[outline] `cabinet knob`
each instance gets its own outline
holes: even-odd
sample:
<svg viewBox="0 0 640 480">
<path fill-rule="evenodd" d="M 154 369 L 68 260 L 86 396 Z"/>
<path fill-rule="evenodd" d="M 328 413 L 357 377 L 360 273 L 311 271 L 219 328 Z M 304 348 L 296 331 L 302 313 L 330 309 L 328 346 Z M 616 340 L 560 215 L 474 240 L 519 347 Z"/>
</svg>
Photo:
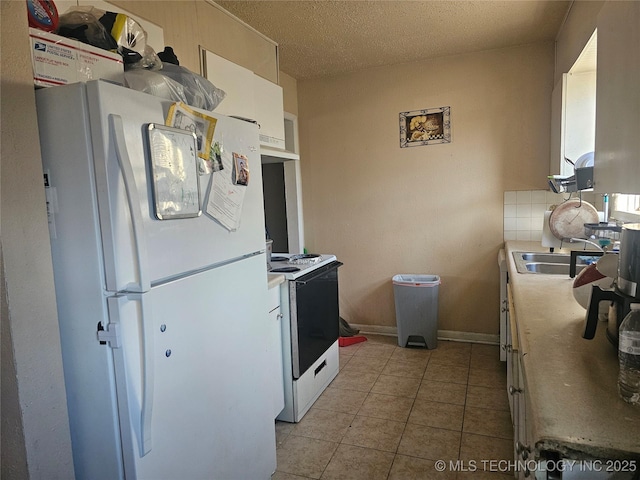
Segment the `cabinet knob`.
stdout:
<svg viewBox="0 0 640 480">
<path fill-rule="evenodd" d="M 508 389 L 508 390 L 511 395 L 516 395 L 514 394 L 521 393 L 522 391 L 522 389 L 518 388 L 516 388 L 512 385 L 510 385 Z"/>
<path fill-rule="evenodd" d="M 508 300 L 503 300 L 502 303 L 501 311 L 502 313 L 507 312 L 509 311 L 509 307 Z"/>
</svg>

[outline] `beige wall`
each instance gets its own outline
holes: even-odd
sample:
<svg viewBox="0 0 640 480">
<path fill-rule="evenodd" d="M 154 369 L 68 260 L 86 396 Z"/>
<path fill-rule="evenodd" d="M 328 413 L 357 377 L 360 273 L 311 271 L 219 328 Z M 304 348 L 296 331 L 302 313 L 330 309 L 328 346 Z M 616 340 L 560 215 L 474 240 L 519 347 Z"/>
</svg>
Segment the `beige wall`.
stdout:
<svg viewBox="0 0 640 480">
<path fill-rule="evenodd" d="M 283 89 L 283 97 L 284 111 L 297 116 L 298 114 L 297 82 L 294 78 L 283 72 L 280 72 L 279 79 L 279 84 Z"/>
<path fill-rule="evenodd" d="M 1 79 L 1 215 L 2 289 L 2 430 L 2 478 L 61 479 L 74 478 L 56 308 L 39 143 L 25 6 L 23 2 L 1 1 L 0 5 L 2 62 Z"/>
<path fill-rule="evenodd" d="M 554 44 L 546 43 L 373 69 L 333 78 L 298 82 L 300 140 L 307 250 L 335 253 L 344 264 L 340 271 L 340 314 L 351 323 L 395 327 L 392 275 L 400 273 L 420 273 L 441 275 L 439 329 L 490 334 L 498 334 L 498 277 L 497 254 L 502 245 L 503 191 L 545 189 L 548 172 L 550 103 L 554 65 Z M 452 143 L 406 148 L 399 148 L 399 112 L 444 106 L 451 106 Z"/>
</svg>

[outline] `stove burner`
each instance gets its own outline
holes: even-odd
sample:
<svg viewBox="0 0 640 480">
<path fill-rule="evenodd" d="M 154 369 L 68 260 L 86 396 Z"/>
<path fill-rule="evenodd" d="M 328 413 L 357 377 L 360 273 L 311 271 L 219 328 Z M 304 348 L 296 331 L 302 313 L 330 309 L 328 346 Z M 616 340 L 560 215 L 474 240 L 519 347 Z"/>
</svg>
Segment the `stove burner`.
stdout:
<svg viewBox="0 0 640 480">
<path fill-rule="evenodd" d="M 272 256 L 271 258 L 271 262 L 283 262 L 288 260 L 288 258 L 287 257 L 279 256 Z"/>
<path fill-rule="evenodd" d="M 296 267 L 281 267 L 279 268 L 275 268 L 271 270 L 271 272 L 276 273 L 291 273 L 300 271 L 300 269 Z"/>
</svg>

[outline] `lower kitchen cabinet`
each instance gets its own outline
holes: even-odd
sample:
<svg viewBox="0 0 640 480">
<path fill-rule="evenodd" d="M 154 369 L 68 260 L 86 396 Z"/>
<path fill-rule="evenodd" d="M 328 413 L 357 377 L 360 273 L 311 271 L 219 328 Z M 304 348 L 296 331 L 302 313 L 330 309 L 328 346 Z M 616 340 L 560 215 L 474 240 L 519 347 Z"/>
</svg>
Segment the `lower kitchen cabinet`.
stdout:
<svg viewBox="0 0 640 480">
<path fill-rule="evenodd" d="M 506 315 L 501 327 L 504 331 L 503 349 L 507 366 L 507 389 L 513 429 L 513 473 L 517 479 L 580 479 L 637 480 L 640 476 L 640 445 L 638 439 L 640 412 L 620 399 L 617 393 L 618 362 L 616 352 L 605 335 L 605 329 L 600 329 L 593 340 L 584 340 L 584 309 L 572 298 L 570 281 L 559 275 L 519 274 L 510 254 L 520 248 L 531 248 L 531 243 L 513 242 L 506 245 L 506 260 L 508 267 L 505 290 L 507 300 Z"/>
<path fill-rule="evenodd" d="M 514 391 L 514 395 L 517 406 L 517 415 L 516 426 L 514 430 L 514 452 L 517 468 L 517 477 L 521 479 L 533 477 L 531 469 L 534 464 L 535 459 L 529 425 L 527 421 L 529 404 L 527 394 L 526 383 L 521 361 L 521 356 L 517 352 L 515 362 L 516 364 L 518 381 Z"/>
<path fill-rule="evenodd" d="M 273 366 L 272 370 L 274 375 L 272 398 L 273 400 L 273 414 L 274 418 L 278 416 L 284 407 L 284 383 L 283 366 L 281 325 L 283 316 L 281 312 L 280 293 L 280 286 L 275 286 L 269 290 L 269 313 L 268 320 L 270 324 L 268 344 L 272 346 L 273 350 L 272 360 Z"/>
<path fill-rule="evenodd" d="M 506 284 L 508 303 L 505 330 L 505 346 L 507 369 L 507 389 L 513 429 L 513 455 L 514 477 L 520 480 L 530 479 L 543 480 L 582 480 L 587 478 L 591 480 L 610 480 L 635 479 L 634 473 L 640 465 L 636 460 L 606 460 L 594 459 L 581 461 L 565 458 L 558 451 L 537 451 L 532 431 L 530 405 L 527 389 L 526 372 L 523 366 L 523 353 L 518 340 L 518 324 L 510 285 Z"/>
<path fill-rule="evenodd" d="M 500 343 L 500 361 L 506 361 L 508 356 L 507 338 L 508 336 L 508 300 L 507 295 L 508 273 L 508 268 L 506 260 L 506 254 L 504 249 L 500 249 L 498 257 L 498 263 L 500 271 L 500 319 L 499 323 Z"/>
<path fill-rule="evenodd" d="M 520 479 L 531 478 L 531 473 L 529 468 L 530 462 L 533 458 L 530 439 L 527 429 L 527 396 L 525 379 L 521 361 L 521 350 L 519 344 L 515 310 L 511 288 L 507 284 L 507 294 L 508 300 L 506 330 L 507 374 L 507 389 L 512 421 L 514 442 L 513 447 L 513 453 L 515 469 L 515 476 Z"/>
</svg>

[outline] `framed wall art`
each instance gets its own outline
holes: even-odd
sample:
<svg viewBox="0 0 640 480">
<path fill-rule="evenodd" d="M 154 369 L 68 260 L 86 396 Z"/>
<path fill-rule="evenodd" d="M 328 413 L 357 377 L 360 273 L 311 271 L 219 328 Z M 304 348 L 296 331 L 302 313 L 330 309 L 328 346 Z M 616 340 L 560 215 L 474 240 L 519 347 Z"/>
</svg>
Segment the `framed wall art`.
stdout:
<svg viewBox="0 0 640 480">
<path fill-rule="evenodd" d="M 451 143 L 451 117 L 450 106 L 435 108 L 404 112 L 399 113 L 400 141 L 401 148 L 442 143 Z"/>
</svg>

